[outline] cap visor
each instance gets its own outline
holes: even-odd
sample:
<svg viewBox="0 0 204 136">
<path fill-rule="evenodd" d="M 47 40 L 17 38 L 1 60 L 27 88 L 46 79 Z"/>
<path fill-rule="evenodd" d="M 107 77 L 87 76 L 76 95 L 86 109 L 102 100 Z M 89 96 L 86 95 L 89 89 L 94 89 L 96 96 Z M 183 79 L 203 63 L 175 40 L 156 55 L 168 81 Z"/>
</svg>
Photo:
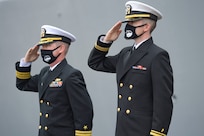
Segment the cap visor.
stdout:
<svg viewBox="0 0 204 136">
<path fill-rule="evenodd" d="M 136 21 L 143 19 L 144 18 L 131 18 L 133 19 L 128 19 L 121 22 L 124 23 Z"/>
</svg>

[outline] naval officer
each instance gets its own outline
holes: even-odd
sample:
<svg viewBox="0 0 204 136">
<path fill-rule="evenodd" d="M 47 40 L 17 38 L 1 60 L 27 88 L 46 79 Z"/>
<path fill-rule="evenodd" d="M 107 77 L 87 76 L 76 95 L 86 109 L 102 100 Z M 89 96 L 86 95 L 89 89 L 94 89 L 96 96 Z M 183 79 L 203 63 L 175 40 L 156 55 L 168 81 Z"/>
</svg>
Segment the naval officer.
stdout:
<svg viewBox="0 0 204 136">
<path fill-rule="evenodd" d="M 70 44 L 76 40 L 75 36 L 68 32 L 56 27 L 48 25 L 43 25 L 41 28 L 41 38 L 39 43 L 33 47 L 28 50 L 24 58 L 23 58 L 18 62 L 16 64 L 16 85 L 19 90 L 28 91 L 38 92 L 39 94 L 40 113 L 39 136 L 92 136 L 92 129 L 93 111 L 92 102 L 88 92 L 86 86 L 83 76 L 81 72 L 70 65 L 65 58 L 67 53 L 69 49 Z M 43 68 L 40 73 L 33 76 L 30 75 L 31 69 L 31 63 L 37 59 L 39 55 L 38 50 L 40 49 L 41 54 L 43 61 L 50 65 Z"/>
<path fill-rule="evenodd" d="M 126 8 L 125 22 L 118 21 L 105 35 L 100 35 L 91 52 L 88 61 L 89 67 L 95 70 L 104 72 L 115 73 L 117 77 L 118 95 L 117 122 L 115 136 L 166 136 L 168 132 L 171 120 L 173 107 L 172 101 L 173 87 L 173 73 L 168 52 L 155 44 L 151 35 L 156 27 L 157 21 L 162 18 L 162 14 L 158 10 L 151 6 L 137 1 L 129 1 L 125 4 Z M 124 39 L 130 39 L 134 41 L 133 46 L 128 46 L 121 50 L 118 54 L 110 56 L 108 54 L 109 49 L 113 43 L 119 36 L 122 31 L 121 28 L 122 23 L 126 23 Z"/>
</svg>

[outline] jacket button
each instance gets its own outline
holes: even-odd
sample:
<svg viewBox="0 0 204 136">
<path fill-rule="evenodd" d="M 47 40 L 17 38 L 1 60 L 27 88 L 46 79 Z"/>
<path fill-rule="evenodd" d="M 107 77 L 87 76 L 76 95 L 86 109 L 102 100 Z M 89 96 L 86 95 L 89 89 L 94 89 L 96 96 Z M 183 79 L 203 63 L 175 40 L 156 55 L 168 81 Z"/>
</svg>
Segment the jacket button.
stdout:
<svg viewBox="0 0 204 136">
<path fill-rule="evenodd" d="M 123 87 L 123 83 L 120 83 L 120 87 Z"/>
<path fill-rule="evenodd" d="M 43 126 L 39 125 L 39 129 L 43 128 L 41 127 Z"/>
<path fill-rule="evenodd" d="M 126 114 L 130 114 L 130 110 L 128 108 L 126 111 Z"/>
<path fill-rule="evenodd" d="M 129 89 L 132 89 L 133 87 L 133 85 L 129 85 Z"/>
<path fill-rule="evenodd" d="M 120 108 L 117 108 L 117 111 L 120 112 Z"/>
<path fill-rule="evenodd" d="M 48 128 L 46 125 L 44 128 L 47 132 Z"/>
<path fill-rule="evenodd" d="M 129 96 L 128 99 L 128 101 L 131 101 L 132 99 L 133 98 Z"/>
<path fill-rule="evenodd" d="M 42 116 L 42 112 L 40 112 L 40 116 Z"/>
<path fill-rule="evenodd" d="M 41 98 L 40 103 L 41 104 L 44 102 Z"/>
<path fill-rule="evenodd" d="M 49 114 L 45 114 L 45 117 L 48 118 L 49 116 Z"/>
<path fill-rule="evenodd" d="M 120 98 L 118 99 L 122 99 L 122 95 L 117 96 Z"/>
<path fill-rule="evenodd" d="M 51 103 L 47 101 L 46 103 L 49 107 L 50 104 Z"/>
</svg>

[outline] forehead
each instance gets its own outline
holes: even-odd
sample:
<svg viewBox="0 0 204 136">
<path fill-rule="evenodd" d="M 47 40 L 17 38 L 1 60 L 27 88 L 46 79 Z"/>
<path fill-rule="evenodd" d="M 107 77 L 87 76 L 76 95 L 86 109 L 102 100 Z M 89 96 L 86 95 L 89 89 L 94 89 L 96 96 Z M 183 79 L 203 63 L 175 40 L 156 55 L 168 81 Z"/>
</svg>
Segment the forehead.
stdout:
<svg viewBox="0 0 204 136">
<path fill-rule="evenodd" d="M 43 48 L 44 48 L 47 47 L 45 48 L 50 47 L 55 47 L 56 45 L 56 43 L 54 42 L 50 43 L 47 43 L 40 46 Z"/>
<path fill-rule="evenodd" d="M 126 23 L 132 24 L 136 24 L 143 23 L 144 20 L 142 19 L 139 19 L 135 20 L 129 21 Z"/>
</svg>

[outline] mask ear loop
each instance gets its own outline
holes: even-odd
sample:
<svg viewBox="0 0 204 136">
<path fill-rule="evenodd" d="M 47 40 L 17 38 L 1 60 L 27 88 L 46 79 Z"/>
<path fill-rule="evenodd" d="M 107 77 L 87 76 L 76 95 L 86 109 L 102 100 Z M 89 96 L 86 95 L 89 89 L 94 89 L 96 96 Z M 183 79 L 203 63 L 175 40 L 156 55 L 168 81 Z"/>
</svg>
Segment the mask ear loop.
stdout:
<svg viewBox="0 0 204 136">
<path fill-rule="evenodd" d="M 59 46 L 52 50 L 53 51 L 57 50 L 61 45 L 59 45 Z"/>
<path fill-rule="evenodd" d="M 148 24 L 143 24 L 139 26 L 135 26 L 135 28 L 143 27 L 144 26 Z"/>
<path fill-rule="evenodd" d="M 146 25 L 148 24 L 142 24 L 144 25 L 136 26 L 135 29 L 141 27 L 145 26 Z M 141 33 L 143 34 L 138 35 L 138 37 L 142 36 L 145 32 Z"/>
<path fill-rule="evenodd" d="M 53 51 L 57 50 L 61 45 L 59 45 L 59 46 L 52 50 Z M 56 57 L 58 58 L 61 54 L 60 52 Z"/>
</svg>

